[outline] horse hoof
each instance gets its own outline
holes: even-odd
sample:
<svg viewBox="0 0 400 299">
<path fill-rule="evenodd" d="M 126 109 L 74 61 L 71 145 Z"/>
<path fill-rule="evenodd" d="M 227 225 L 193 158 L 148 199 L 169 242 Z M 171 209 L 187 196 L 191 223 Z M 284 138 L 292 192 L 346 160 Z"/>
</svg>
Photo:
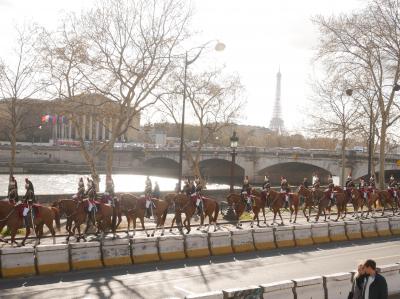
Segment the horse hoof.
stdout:
<svg viewBox="0 0 400 299">
<path fill-rule="evenodd" d="M 197 230 L 200 230 L 200 227 L 198 227 Z"/>
<path fill-rule="evenodd" d="M 267 224 L 265 220 L 264 223 L 265 224 Z"/>
<path fill-rule="evenodd" d="M 242 227 L 242 223 L 240 223 L 240 227 Z"/>
<path fill-rule="evenodd" d="M 150 237 L 150 235 L 148 234 L 145 236 Z"/>
<path fill-rule="evenodd" d="M 168 230 L 171 232 L 174 230 L 172 229 Z"/>
<path fill-rule="evenodd" d="M 164 236 L 164 233 L 161 233 L 161 236 Z"/>
<path fill-rule="evenodd" d="M 154 234 L 151 234 L 151 237 L 154 237 Z"/>
</svg>

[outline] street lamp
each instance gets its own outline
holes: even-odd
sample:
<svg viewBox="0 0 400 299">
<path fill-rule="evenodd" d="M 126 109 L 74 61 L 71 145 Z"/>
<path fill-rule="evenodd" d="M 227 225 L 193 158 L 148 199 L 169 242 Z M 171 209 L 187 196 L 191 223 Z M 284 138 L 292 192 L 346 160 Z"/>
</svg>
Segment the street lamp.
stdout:
<svg viewBox="0 0 400 299">
<path fill-rule="evenodd" d="M 180 140 L 179 163 L 178 191 L 182 191 L 181 187 L 183 170 L 183 154 L 184 136 L 184 132 L 185 110 L 186 95 L 187 85 L 187 72 L 188 66 L 195 62 L 199 58 L 201 53 L 208 44 L 213 41 L 210 41 L 201 46 L 198 52 L 192 60 L 188 60 L 188 51 L 186 51 L 185 56 L 184 72 L 183 93 L 183 97 L 182 118 L 181 125 Z M 214 50 L 219 52 L 225 50 L 225 44 L 218 41 L 215 46 Z"/>
<path fill-rule="evenodd" d="M 231 154 L 232 158 L 231 162 L 230 179 L 230 192 L 233 193 L 234 191 L 234 176 L 235 162 L 235 158 L 237 154 L 236 149 L 237 148 L 239 139 L 236 134 L 236 131 L 233 131 L 233 134 L 230 138 L 230 146 L 232 150 Z"/>
</svg>

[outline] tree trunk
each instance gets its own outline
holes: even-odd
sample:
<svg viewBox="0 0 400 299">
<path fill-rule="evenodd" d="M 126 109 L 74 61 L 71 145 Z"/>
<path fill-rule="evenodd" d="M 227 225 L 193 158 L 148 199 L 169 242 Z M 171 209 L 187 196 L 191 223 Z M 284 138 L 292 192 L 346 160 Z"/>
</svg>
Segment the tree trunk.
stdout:
<svg viewBox="0 0 400 299">
<path fill-rule="evenodd" d="M 381 134 L 380 139 L 380 143 L 379 150 L 380 148 L 379 157 L 379 188 L 383 190 L 384 189 L 385 179 L 385 145 L 387 129 L 386 124 L 386 118 L 382 117 L 381 124 L 381 128 L 380 132 Z"/>
<path fill-rule="evenodd" d="M 106 166 L 106 180 L 112 178 L 113 166 L 113 160 L 114 146 L 114 142 L 111 142 L 111 139 L 109 145 L 107 148 L 106 155 L 107 155 Z"/>
<path fill-rule="evenodd" d="M 346 135 L 345 132 L 342 136 L 341 154 L 341 162 L 342 166 L 341 171 L 341 182 L 340 182 L 342 187 L 344 187 L 345 178 L 344 180 L 345 175 L 346 157 L 346 151 L 345 153 L 346 147 Z"/>
<path fill-rule="evenodd" d="M 11 158 L 10 160 L 9 171 L 12 176 L 14 174 L 14 170 L 16 161 L 16 131 L 14 127 L 12 130 L 10 144 L 11 142 Z"/>
<path fill-rule="evenodd" d="M 97 170 L 95 164 L 93 160 L 89 161 L 91 162 L 88 162 L 90 169 L 91 173 L 91 177 L 94 182 L 96 187 L 96 191 L 99 192 L 100 177 L 99 176 L 97 172 Z"/>
</svg>

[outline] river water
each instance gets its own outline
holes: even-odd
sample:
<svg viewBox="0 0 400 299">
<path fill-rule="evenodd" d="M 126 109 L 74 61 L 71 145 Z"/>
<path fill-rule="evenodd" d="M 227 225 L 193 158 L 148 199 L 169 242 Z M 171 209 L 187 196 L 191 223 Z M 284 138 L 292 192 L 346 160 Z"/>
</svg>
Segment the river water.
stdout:
<svg viewBox="0 0 400 299">
<path fill-rule="evenodd" d="M 77 191 L 79 177 L 83 177 L 86 185 L 86 177 L 78 174 L 67 174 L 63 175 L 55 174 L 20 174 L 15 175 L 18 184 L 19 194 L 23 195 L 25 191 L 24 186 L 25 184 L 24 180 L 27 176 L 32 182 L 35 190 L 35 194 L 70 194 L 78 192 Z M 142 175 L 124 174 L 117 174 L 113 176 L 116 192 L 139 192 L 144 191 L 146 176 Z M 153 183 L 158 182 L 161 191 L 173 191 L 178 179 L 153 176 L 150 177 Z M 7 194 L 9 175 L 0 175 L 0 196 L 6 196 Z M 207 184 L 207 189 L 213 190 L 220 189 L 225 189 L 229 188 L 229 185 L 219 184 Z M 100 191 L 103 192 L 105 187 L 105 175 L 100 175 Z"/>
</svg>

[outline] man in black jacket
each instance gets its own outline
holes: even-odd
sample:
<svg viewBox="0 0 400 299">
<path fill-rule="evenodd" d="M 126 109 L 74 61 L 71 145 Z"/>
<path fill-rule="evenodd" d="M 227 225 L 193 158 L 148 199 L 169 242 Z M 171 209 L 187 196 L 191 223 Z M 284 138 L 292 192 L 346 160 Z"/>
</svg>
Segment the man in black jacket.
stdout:
<svg viewBox="0 0 400 299">
<path fill-rule="evenodd" d="M 368 275 L 365 280 L 364 285 L 362 296 L 363 299 L 388 299 L 388 291 L 387 284 L 385 278 L 376 272 L 376 265 L 375 261 L 371 260 L 367 260 L 364 264 L 364 268 L 367 275 Z"/>
</svg>

